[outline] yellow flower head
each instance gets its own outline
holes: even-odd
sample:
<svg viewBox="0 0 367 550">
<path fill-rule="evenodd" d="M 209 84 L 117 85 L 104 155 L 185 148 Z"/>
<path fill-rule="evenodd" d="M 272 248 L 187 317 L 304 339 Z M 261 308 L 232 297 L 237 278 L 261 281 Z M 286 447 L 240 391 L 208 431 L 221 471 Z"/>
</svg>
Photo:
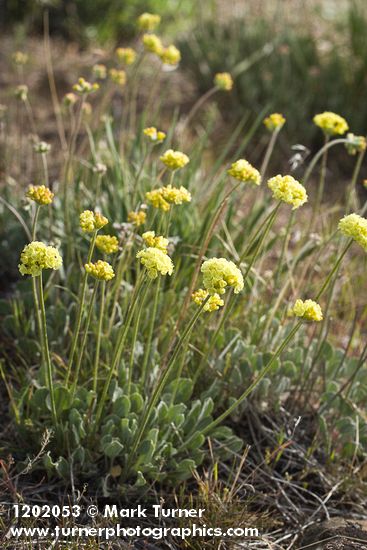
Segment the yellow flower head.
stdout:
<svg viewBox="0 0 367 550">
<path fill-rule="evenodd" d="M 217 293 L 220 294 L 224 294 L 227 286 L 233 287 L 235 294 L 239 293 L 244 287 L 244 280 L 241 272 L 235 264 L 231 261 L 229 261 L 224 258 L 213 258 L 202 262 L 201 271 L 203 274 L 203 283 L 206 290 L 213 295 Z"/>
<path fill-rule="evenodd" d="M 128 213 L 128 222 L 129 222 L 138 227 L 144 224 L 146 220 L 146 214 L 143 210 L 136 212 L 132 211 Z"/>
<path fill-rule="evenodd" d="M 154 247 L 149 247 L 149 248 L 139 251 L 136 256 L 145 267 L 147 269 L 148 275 L 151 279 L 155 279 L 159 274 L 164 275 L 172 275 L 174 267 L 173 263 L 171 259 L 166 253 L 159 249 Z"/>
<path fill-rule="evenodd" d="M 107 281 L 111 280 L 115 275 L 114 271 L 111 265 L 107 262 L 99 260 L 95 263 L 91 262 L 84 265 L 86 272 L 98 280 L 102 280 Z"/>
<path fill-rule="evenodd" d="M 107 75 L 107 69 L 105 65 L 101 64 L 95 64 L 92 69 L 93 74 L 95 78 L 103 80 L 106 79 Z"/>
<path fill-rule="evenodd" d="M 186 202 L 191 202 L 191 195 L 188 190 L 184 187 L 176 188 L 169 185 L 146 193 L 146 198 L 148 203 L 149 203 L 154 207 L 160 209 L 164 211 L 170 211 L 170 204 L 180 205 Z"/>
<path fill-rule="evenodd" d="M 279 113 L 273 113 L 264 119 L 264 124 L 269 131 L 272 132 L 280 130 L 282 128 L 286 121 L 285 117 L 281 114 Z"/>
<path fill-rule="evenodd" d="M 308 201 L 306 190 L 302 184 L 289 175 L 284 176 L 278 175 L 268 180 L 268 186 L 273 192 L 273 197 L 288 204 L 293 205 L 293 210 L 298 208 Z"/>
<path fill-rule="evenodd" d="M 30 275 L 34 277 L 40 275 L 43 269 L 49 269 L 58 270 L 62 265 L 62 259 L 58 250 L 52 246 L 48 246 L 42 242 L 37 241 L 33 241 L 25 246 L 20 257 L 20 263 L 18 266 L 19 270 L 22 275 Z"/>
<path fill-rule="evenodd" d="M 230 168 L 227 172 L 228 174 L 236 179 L 241 181 L 245 183 L 252 183 L 256 185 L 260 185 L 261 181 L 261 176 L 258 170 L 251 165 L 248 161 L 244 159 L 240 159 L 233 163 Z"/>
<path fill-rule="evenodd" d="M 96 241 L 95 243 L 97 248 L 102 252 L 108 254 L 112 254 L 117 252 L 118 250 L 118 240 L 115 236 L 107 235 L 100 235 L 96 237 Z"/>
<path fill-rule="evenodd" d="M 63 98 L 63 104 L 67 107 L 73 106 L 78 100 L 77 95 L 71 92 L 69 93 L 67 93 Z"/>
<path fill-rule="evenodd" d="M 93 212 L 89 210 L 84 210 L 80 215 L 80 226 L 83 232 L 87 233 L 95 231 L 100 229 L 105 226 L 108 222 L 107 218 L 104 217 L 101 213 L 97 212 Z"/>
<path fill-rule="evenodd" d="M 355 135 L 352 133 L 348 133 L 347 136 L 347 143 L 345 143 L 345 146 L 347 150 L 350 155 L 355 155 L 362 152 L 366 150 L 367 146 L 366 138 L 363 136 L 359 136 Z"/>
<path fill-rule="evenodd" d="M 168 168 L 172 170 L 176 170 L 185 167 L 189 162 L 189 157 L 185 154 L 179 151 L 175 151 L 169 148 L 160 158 L 160 159 Z"/>
<path fill-rule="evenodd" d="M 112 81 L 117 84 L 123 87 L 126 83 L 126 72 L 123 70 L 119 70 L 114 68 L 110 68 L 109 75 Z"/>
<path fill-rule="evenodd" d="M 353 213 L 345 216 L 340 220 L 338 227 L 339 229 L 345 236 L 350 237 L 355 241 L 367 252 L 367 219 L 357 214 Z"/>
<path fill-rule="evenodd" d="M 215 311 L 224 305 L 224 301 L 220 298 L 219 294 L 215 293 L 216 294 L 211 295 L 209 299 L 206 303 L 203 308 L 204 311 L 209 312 Z M 203 289 L 199 289 L 192 294 L 192 298 L 195 304 L 201 306 L 204 301 L 209 295 L 208 291 Z"/>
<path fill-rule="evenodd" d="M 142 14 L 141 14 L 138 19 L 138 25 L 139 29 L 146 31 L 152 31 L 160 24 L 161 18 L 159 15 L 146 12 Z"/>
<path fill-rule="evenodd" d="M 37 153 L 41 154 L 45 154 L 49 153 L 51 149 L 51 145 L 44 141 L 39 141 L 41 142 L 37 142 L 34 146 L 34 151 Z"/>
<path fill-rule="evenodd" d="M 231 75 L 227 72 L 222 72 L 224 73 L 217 73 L 214 78 L 214 85 L 219 89 L 225 91 L 230 91 L 233 87 L 233 80 Z"/>
<path fill-rule="evenodd" d="M 12 54 L 12 59 L 14 64 L 20 66 L 27 64 L 29 57 L 28 59 L 28 54 L 25 53 L 20 51 L 17 51 Z"/>
<path fill-rule="evenodd" d="M 180 62 L 181 58 L 181 54 L 179 50 L 173 45 L 169 45 L 169 46 L 165 48 L 161 51 L 159 55 L 162 62 L 167 65 L 176 66 Z"/>
<path fill-rule="evenodd" d="M 28 86 L 26 85 L 18 85 L 16 88 L 14 93 L 15 97 L 21 101 L 25 102 L 27 100 L 28 94 Z"/>
<path fill-rule="evenodd" d="M 292 309 L 292 313 L 296 316 L 304 319 L 308 321 L 314 321 L 319 322 L 323 320 L 323 314 L 320 305 L 314 301 L 310 299 L 303 301 L 301 299 L 297 299 Z"/>
<path fill-rule="evenodd" d="M 163 46 L 160 38 L 154 34 L 144 34 L 143 37 L 143 44 L 146 50 L 150 52 L 155 54 L 160 55 L 163 49 Z"/>
<path fill-rule="evenodd" d="M 123 48 L 121 47 L 116 49 L 116 55 L 119 61 L 125 63 L 126 65 L 130 65 L 134 63 L 136 58 L 136 53 L 134 49 L 129 47 L 127 48 Z"/>
<path fill-rule="evenodd" d="M 167 253 L 167 249 L 169 242 L 165 237 L 161 236 L 156 236 L 154 231 L 149 231 L 142 234 L 142 237 L 146 246 L 148 247 L 152 247 L 157 248 L 162 251 L 166 253 Z"/>
<path fill-rule="evenodd" d="M 314 116 L 313 121 L 315 125 L 322 129 L 325 134 L 330 136 L 335 135 L 343 135 L 349 128 L 348 124 L 344 118 L 339 115 L 332 112 L 324 112 Z"/>
<path fill-rule="evenodd" d="M 40 205 L 47 205 L 52 203 L 54 197 L 54 193 L 48 188 L 43 185 L 37 186 L 30 185 L 26 194 L 27 197 L 35 202 Z"/>
<path fill-rule="evenodd" d="M 98 83 L 94 83 L 92 84 L 84 79 L 84 78 L 80 77 L 77 83 L 73 85 L 73 89 L 77 94 L 82 95 L 86 95 L 94 92 L 98 90 L 99 89 L 99 85 Z"/>
<path fill-rule="evenodd" d="M 163 141 L 165 139 L 166 135 L 164 132 L 156 130 L 158 129 L 154 127 L 148 127 L 143 130 L 144 135 L 148 137 L 150 141 L 158 143 Z"/>
</svg>

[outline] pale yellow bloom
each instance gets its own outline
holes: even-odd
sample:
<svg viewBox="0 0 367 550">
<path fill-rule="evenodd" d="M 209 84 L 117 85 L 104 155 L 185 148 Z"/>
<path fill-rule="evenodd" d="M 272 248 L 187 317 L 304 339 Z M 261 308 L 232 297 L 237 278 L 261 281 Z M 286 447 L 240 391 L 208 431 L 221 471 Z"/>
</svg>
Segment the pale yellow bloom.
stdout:
<svg viewBox="0 0 367 550">
<path fill-rule="evenodd" d="M 26 85 L 18 85 L 16 88 L 14 93 L 15 97 L 21 101 L 25 102 L 27 100 L 28 96 L 28 86 Z"/>
<path fill-rule="evenodd" d="M 149 247 L 149 248 L 139 251 L 136 256 L 145 267 L 147 269 L 148 275 L 151 279 L 155 279 L 159 274 L 164 275 L 172 275 L 174 267 L 171 258 L 164 252 L 154 247 Z"/>
<path fill-rule="evenodd" d="M 190 159 L 187 155 L 179 151 L 175 151 L 169 148 L 160 158 L 160 159 L 168 168 L 172 170 L 176 170 L 182 168 L 188 164 Z"/>
<path fill-rule="evenodd" d="M 142 30 L 147 31 L 151 31 L 155 29 L 159 24 L 161 20 L 161 18 L 159 15 L 146 12 L 142 14 L 141 14 L 138 19 L 138 27 Z"/>
<path fill-rule="evenodd" d="M 308 198 L 306 191 L 303 185 L 289 175 L 284 176 L 278 175 L 268 180 L 268 186 L 273 192 L 273 197 L 288 204 L 293 205 L 293 210 L 298 208 L 302 205 L 307 202 Z"/>
<path fill-rule="evenodd" d="M 181 58 L 181 54 L 179 50 L 173 45 L 169 45 L 169 46 L 165 48 L 161 51 L 159 55 L 162 62 L 167 65 L 175 66 L 180 62 Z"/>
<path fill-rule="evenodd" d="M 333 135 L 343 135 L 349 128 L 348 124 L 344 118 L 339 115 L 332 112 L 324 112 L 314 116 L 313 121 L 315 125 L 322 129 L 326 135 L 332 136 Z"/>
<path fill-rule="evenodd" d="M 350 237 L 355 241 L 367 252 L 367 219 L 355 213 L 344 216 L 340 221 L 338 227 L 339 229 L 345 236 Z"/>
<path fill-rule="evenodd" d="M 233 80 L 231 75 L 227 72 L 222 72 L 224 73 L 217 73 L 214 78 L 214 83 L 217 88 L 224 91 L 230 91 L 233 87 Z"/>
<path fill-rule="evenodd" d="M 154 34 L 144 34 L 143 37 L 143 44 L 146 50 L 150 52 L 155 54 L 160 55 L 163 49 L 163 46 L 161 41 L 159 37 Z"/>
<path fill-rule="evenodd" d="M 34 149 L 36 153 L 42 154 L 46 154 L 50 152 L 51 148 L 51 145 L 44 141 L 40 141 L 34 145 Z"/>
<path fill-rule="evenodd" d="M 112 81 L 117 84 L 123 87 L 126 83 L 126 72 L 123 70 L 119 70 L 114 68 L 110 68 L 109 75 Z"/>
<path fill-rule="evenodd" d="M 28 59 L 28 54 L 20 51 L 17 51 L 12 54 L 12 59 L 15 65 L 19 65 L 19 66 L 27 64 L 29 57 Z"/>
<path fill-rule="evenodd" d="M 292 310 L 293 315 L 304 319 L 310 321 L 314 321 L 319 322 L 323 320 L 323 315 L 322 310 L 319 304 L 314 301 L 310 299 L 303 301 L 299 298 L 295 303 Z"/>
<path fill-rule="evenodd" d="M 169 242 L 165 237 L 161 236 L 157 236 L 155 235 L 155 231 L 149 231 L 142 234 L 142 237 L 146 246 L 148 247 L 152 247 L 157 248 L 162 251 L 166 253 Z"/>
<path fill-rule="evenodd" d="M 96 237 L 96 241 L 95 243 L 97 248 L 102 252 L 108 254 L 112 254 L 117 252 L 118 250 L 118 240 L 116 236 L 106 235 L 99 235 Z"/>
<path fill-rule="evenodd" d="M 100 229 L 105 226 L 108 222 L 107 218 L 104 217 L 101 213 L 97 212 L 93 212 L 89 210 L 84 210 L 80 215 L 80 226 L 83 232 L 87 233 L 95 231 Z"/>
<path fill-rule="evenodd" d="M 165 139 L 166 135 L 163 131 L 158 131 L 157 128 L 153 127 L 148 127 L 143 130 L 144 135 L 148 137 L 152 142 L 161 142 Z"/>
<path fill-rule="evenodd" d="M 107 69 L 105 65 L 103 64 L 95 64 L 92 69 L 93 74 L 95 77 L 95 78 L 103 80 L 106 79 L 107 75 Z"/>
<path fill-rule="evenodd" d="M 54 197 L 54 193 L 48 188 L 43 185 L 37 186 L 30 185 L 26 194 L 26 196 L 40 205 L 47 205 L 52 203 Z"/>
<path fill-rule="evenodd" d="M 359 136 L 355 135 L 352 133 L 348 133 L 347 136 L 347 143 L 345 143 L 345 146 L 347 150 L 350 155 L 355 155 L 362 152 L 366 150 L 367 146 L 366 138 L 363 136 Z"/>
<path fill-rule="evenodd" d="M 24 275 L 39 276 L 44 269 L 49 269 L 58 270 L 62 265 L 62 259 L 59 252 L 55 247 L 46 245 L 42 242 L 37 241 L 33 241 L 25 246 L 20 257 L 20 263 L 18 267 L 21 274 Z"/>
<path fill-rule="evenodd" d="M 285 117 L 282 114 L 278 113 L 273 113 L 266 117 L 263 122 L 267 129 L 271 132 L 273 132 L 282 128 L 286 121 Z"/>
<path fill-rule="evenodd" d="M 224 305 L 224 300 L 220 298 L 219 294 L 216 293 L 212 295 L 211 294 L 208 300 L 205 304 L 203 308 L 204 311 L 209 312 L 215 311 Z M 200 307 L 209 295 L 209 292 L 203 289 L 199 289 L 192 294 L 192 298 L 195 304 L 196 304 Z"/>
<path fill-rule="evenodd" d="M 176 188 L 169 185 L 146 193 L 146 199 L 153 207 L 158 208 L 164 211 L 170 211 L 170 204 L 180 205 L 186 202 L 191 202 L 191 195 L 188 190 L 184 187 Z"/>
<path fill-rule="evenodd" d="M 129 222 L 138 227 L 144 224 L 146 220 L 146 214 L 143 210 L 136 212 L 132 211 L 128 213 L 128 222 Z"/>
<path fill-rule="evenodd" d="M 121 47 L 116 49 L 116 55 L 119 60 L 119 61 L 123 62 L 127 65 L 130 65 L 134 63 L 136 58 L 136 54 L 135 50 L 129 47 L 127 48 L 123 48 Z"/>
<path fill-rule="evenodd" d="M 86 272 L 98 280 L 102 280 L 107 281 L 111 280 L 115 275 L 114 271 L 111 265 L 107 262 L 99 260 L 95 263 L 91 262 L 84 265 Z"/>
<path fill-rule="evenodd" d="M 201 271 L 203 274 L 203 283 L 206 290 L 213 295 L 217 293 L 220 294 L 224 294 L 226 287 L 233 287 L 235 294 L 239 293 L 244 287 L 244 282 L 242 274 L 238 267 L 231 261 L 229 261 L 224 258 L 213 258 L 202 262 Z"/>
<path fill-rule="evenodd" d="M 73 85 L 73 89 L 77 94 L 82 95 L 86 95 L 94 92 L 98 90 L 99 89 L 99 85 L 98 83 L 94 83 L 92 84 L 84 79 L 83 77 L 80 77 L 77 83 Z"/>
<path fill-rule="evenodd" d="M 67 93 L 63 98 L 63 102 L 65 106 L 70 107 L 68 106 L 73 106 L 78 100 L 77 96 L 74 93 L 70 92 L 71 93 Z"/>
<path fill-rule="evenodd" d="M 256 185 L 260 185 L 261 181 L 261 176 L 259 171 L 250 164 L 247 160 L 243 159 L 239 159 L 231 165 L 231 168 L 227 172 L 228 174 L 236 179 L 245 183 L 252 183 Z"/>
</svg>

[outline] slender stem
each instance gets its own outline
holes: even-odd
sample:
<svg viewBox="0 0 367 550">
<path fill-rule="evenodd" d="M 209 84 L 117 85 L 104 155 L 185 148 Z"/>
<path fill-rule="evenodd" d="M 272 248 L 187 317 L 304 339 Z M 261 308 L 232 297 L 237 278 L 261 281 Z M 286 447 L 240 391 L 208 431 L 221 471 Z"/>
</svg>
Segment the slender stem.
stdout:
<svg viewBox="0 0 367 550">
<path fill-rule="evenodd" d="M 180 130 L 181 135 L 182 135 L 184 131 L 188 126 L 191 121 L 199 110 L 209 98 L 213 96 L 218 90 L 219 89 L 215 86 L 214 86 L 201 96 L 193 106 L 189 112 Z"/>
<path fill-rule="evenodd" d="M 314 226 L 315 220 L 322 202 L 324 191 L 325 186 L 326 172 L 328 153 L 327 145 L 328 145 L 330 139 L 330 135 L 325 135 L 325 138 L 323 150 L 321 167 L 319 183 L 317 192 L 316 199 L 313 209 L 309 227 L 307 232 L 310 232 Z"/>
<path fill-rule="evenodd" d="M 359 154 L 355 165 L 350 185 L 347 189 L 347 193 L 348 195 L 347 200 L 346 211 L 349 212 L 350 207 L 352 200 L 352 196 L 355 196 L 355 187 L 357 180 L 366 151 L 367 150 L 362 150 Z M 355 207 L 358 207 L 357 203 Z M 358 202 L 357 200 L 356 203 Z"/>
<path fill-rule="evenodd" d="M 167 365 L 163 371 L 144 410 L 137 432 L 129 453 L 129 457 L 125 471 L 125 479 L 129 474 L 130 468 L 148 423 L 152 412 L 162 392 L 165 387 L 172 370 L 175 364 L 176 359 L 182 347 L 194 326 L 210 296 L 208 296 L 197 310 L 191 319 L 179 340 L 171 357 Z"/>
<path fill-rule="evenodd" d="M 147 339 L 146 341 L 143 362 L 141 370 L 141 382 L 144 388 L 146 382 L 147 368 L 148 363 L 150 355 L 152 341 L 154 329 L 155 321 L 157 313 L 161 281 L 161 277 L 159 274 L 155 289 L 153 305 L 153 309 L 150 316 L 150 320 L 149 325 Z"/>
<path fill-rule="evenodd" d="M 103 321 L 105 301 L 105 292 L 106 282 L 102 280 L 101 289 L 101 299 L 99 316 L 99 320 L 97 334 L 96 349 L 94 365 L 93 386 L 93 390 L 96 394 L 97 389 L 98 377 L 98 372 L 100 352 L 100 345 L 103 327 Z"/>
<path fill-rule="evenodd" d="M 281 127 L 273 132 L 269 141 L 263 161 L 260 171 L 261 177 L 263 179 L 265 178 L 268 166 L 278 137 Z"/>
<path fill-rule="evenodd" d="M 307 183 L 316 165 L 320 159 L 323 155 L 325 151 L 336 145 L 346 143 L 348 142 L 348 140 L 344 138 L 339 138 L 341 139 L 337 139 L 330 141 L 323 146 L 315 155 L 309 165 L 306 171 L 302 182 L 305 187 Z"/>
<path fill-rule="evenodd" d="M 74 397 L 78 382 L 81 364 L 88 336 L 89 327 L 91 322 L 92 315 L 94 304 L 99 282 L 100 281 L 96 280 L 94 286 L 88 309 L 87 317 L 84 329 L 84 332 L 80 348 L 78 351 L 78 357 L 76 365 L 75 374 L 74 380 L 72 388 L 72 394 Z"/>
<path fill-rule="evenodd" d="M 48 341 L 47 330 L 47 325 L 45 308 L 43 290 L 42 276 L 42 272 L 38 277 L 39 295 L 42 322 L 43 336 L 44 356 L 46 360 L 47 374 L 47 382 L 50 396 L 51 410 L 54 425 L 56 426 L 57 422 L 56 408 L 55 401 L 53 383 L 53 371 L 50 354 Z"/>
<path fill-rule="evenodd" d="M 37 204 L 34 217 L 33 219 L 32 228 L 32 241 L 35 241 L 36 239 L 36 228 L 39 215 L 39 213 L 41 206 Z"/>
<path fill-rule="evenodd" d="M 95 429 L 97 428 L 100 420 L 112 378 L 120 359 L 123 349 L 123 348 L 131 322 L 138 300 L 143 285 L 145 281 L 145 273 L 138 280 L 131 301 L 127 310 L 125 320 L 121 329 L 115 348 L 114 354 L 107 379 L 106 380 L 98 406 L 95 421 Z"/>
<path fill-rule="evenodd" d="M 32 290 L 35 307 L 36 313 L 36 318 L 38 333 L 42 343 L 43 336 L 42 331 L 42 323 L 39 305 L 39 301 L 38 297 L 37 288 L 35 277 L 32 277 Z M 32 241 L 35 241 L 36 235 L 36 229 L 38 217 L 40 209 L 40 205 L 37 205 L 36 208 L 32 226 Z M 44 355 L 43 344 L 41 347 L 41 365 L 43 365 L 44 359 Z"/>
<path fill-rule="evenodd" d="M 133 329 L 133 333 L 130 358 L 128 371 L 128 375 L 127 394 L 130 395 L 131 389 L 132 377 L 132 373 L 134 364 L 134 360 L 135 350 L 137 338 L 140 322 L 141 316 L 145 302 L 146 295 L 150 285 L 150 279 L 144 289 L 141 297 L 138 310 L 136 316 Z"/>
<path fill-rule="evenodd" d="M 344 257 L 351 246 L 354 240 L 350 239 L 343 251 L 336 262 L 332 270 L 329 274 L 317 295 L 316 294 L 315 300 L 318 300 L 323 294 L 329 285 L 330 282 L 335 272 L 338 270 L 341 263 Z"/>
<path fill-rule="evenodd" d="M 73 332 L 72 342 L 71 347 L 68 364 L 68 369 L 66 379 L 66 384 L 67 386 L 70 376 L 72 367 L 79 335 L 80 331 L 86 293 L 87 287 L 88 273 L 84 271 L 81 288 L 81 290 L 78 308 L 75 326 Z M 87 261 L 87 263 L 91 262 L 97 233 L 96 230 L 93 234 L 90 244 Z"/>
</svg>

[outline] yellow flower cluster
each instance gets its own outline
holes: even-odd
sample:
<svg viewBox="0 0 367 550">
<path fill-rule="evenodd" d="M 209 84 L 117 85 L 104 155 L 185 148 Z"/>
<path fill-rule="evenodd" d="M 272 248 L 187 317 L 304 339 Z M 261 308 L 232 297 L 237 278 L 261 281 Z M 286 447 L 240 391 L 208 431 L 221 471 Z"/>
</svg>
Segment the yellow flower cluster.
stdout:
<svg viewBox="0 0 367 550">
<path fill-rule="evenodd" d="M 93 212 L 89 210 L 84 210 L 80 215 L 79 219 L 81 228 L 83 232 L 88 233 L 98 230 L 105 226 L 108 222 L 108 219 L 104 217 L 101 213 L 97 212 Z"/>
<path fill-rule="evenodd" d="M 191 202 L 191 195 L 189 191 L 184 187 L 176 188 L 169 185 L 146 193 L 146 198 L 149 203 L 154 207 L 161 210 L 165 211 L 169 211 L 171 204 L 180 205 L 186 202 Z"/>
<path fill-rule="evenodd" d="M 295 303 L 292 310 L 293 315 L 304 319 L 310 321 L 314 321 L 319 322 L 323 320 L 323 314 L 320 305 L 314 301 L 310 299 L 303 301 L 299 298 Z"/>
<path fill-rule="evenodd" d="M 27 197 L 35 202 L 40 205 L 47 205 L 52 203 L 54 197 L 54 193 L 48 188 L 43 185 L 37 186 L 30 185 L 26 194 Z"/>
<path fill-rule="evenodd" d="M 315 125 L 322 129 L 326 135 L 332 136 L 333 135 L 343 135 L 349 128 L 348 124 L 344 118 L 339 115 L 332 112 L 324 112 L 314 116 L 313 121 Z"/>
<path fill-rule="evenodd" d="M 172 275 L 174 267 L 171 259 L 166 253 L 159 249 L 154 247 L 149 247 L 149 248 L 139 251 L 136 256 L 145 267 L 147 269 L 148 275 L 151 279 L 155 279 L 159 274 L 164 275 Z"/>
<path fill-rule="evenodd" d="M 34 145 L 34 151 L 37 153 L 41 154 L 45 154 L 49 153 L 51 149 L 51 145 L 44 141 L 40 141 Z"/>
<path fill-rule="evenodd" d="M 267 129 L 271 132 L 273 132 L 282 128 L 286 121 L 285 117 L 282 114 L 278 113 L 273 113 L 266 117 L 263 122 Z"/>
<path fill-rule="evenodd" d="M 211 295 L 208 300 L 205 304 L 203 308 L 204 311 L 209 312 L 215 311 L 224 305 L 224 301 L 220 298 L 219 294 L 215 293 L 216 294 Z M 192 294 L 192 298 L 195 304 L 196 304 L 200 307 L 209 295 L 208 291 L 203 289 L 199 289 Z"/>
<path fill-rule="evenodd" d="M 172 170 L 176 170 L 182 168 L 188 164 L 190 159 L 187 155 L 179 151 L 175 151 L 171 149 L 169 149 L 159 158 L 168 168 Z"/>
<path fill-rule="evenodd" d="M 362 152 L 366 150 L 367 146 L 366 138 L 363 136 L 359 136 L 355 135 L 352 133 L 348 133 L 347 136 L 347 140 L 348 140 L 345 146 L 347 150 L 350 155 L 355 155 Z"/>
<path fill-rule="evenodd" d="M 161 236 L 156 236 L 154 231 L 148 231 L 144 233 L 143 232 L 142 237 L 146 246 L 149 247 L 153 247 L 158 249 L 166 253 L 167 253 L 167 249 L 169 242 L 165 237 Z"/>
<path fill-rule="evenodd" d="M 206 290 L 213 295 L 217 293 L 220 294 L 224 294 L 227 286 L 233 287 L 235 294 L 239 293 L 244 287 L 244 280 L 241 272 L 235 264 L 231 261 L 226 260 L 225 258 L 213 258 L 202 262 L 201 271 L 203 274 L 203 283 Z"/>
<path fill-rule="evenodd" d="M 15 90 L 14 94 L 16 98 L 24 102 L 27 100 L 28 94 L 28 86 L 26 85 L 18 85 Z"/>
<path fill-rule="evenodd" d="M 109 75 L 112 81 L 117 84 L 123 87 L 126 83 L 126 72 L 123 70 L 119 70 L 114 68 L 110 68 Z"/>
<path fill-rule="evenodd" d="M 160 24 L 161 18 L 159 15 L 146 12 L 142 14 L 141 14 L 138 19 L 138 27 L 142 30 L 147 31 L 151 31 L 153 30 Z"/>
<path fill-rule="evenodd" d="M 144 34 L 142 39 L 145 49 L 150 52 L 155 54 L 160 55 L 163 50 L 163 46 L 160 38 L 154 34 Z"/>
<path fill-rule="evenodd" d="M 306 190 L 302 184 L 289 175 L 284 176 L 278 175 L 268 180 L 268 186 L 273 192 L 273 197 L 288 204 L 293 205 L 293 210 L 298 208 L 306 202 L 307 202 L 308 198 Z"/>
<path fill-rule="evenodd" d="M 338 227 L 339 229 L 345 236 L 350 237 L 354 240 L 367 252 L 367 219 L 357 214 L 353 213 L 345 216 L 340 220 Z"/>
<path fill-rule="evenodd" d="M 96 237 L 96 243 L 95 241 L 96 246 L 102 253 L 111 254 L 116 253 L 118 250 L 118 240 L 116 236 L 106 235 L 100 235 Z"/>
<path fill-rule="evenodd" d="M 80 77 L 77 83 L 73 85 L 73 89 L 76 93 L 80 95 L 84 95 L 92 93 L 98 90 L 99 89 L 99 85 L 98 83 L 94 83 L 92 84 L 84 79 L 84 78 Z"/>
<path fill-rule="evenodd" d="M 161 142 L 165 139 L 166 135 L 163 131 L 158 131 L 157 128 L 153 127 L 148 127 L 143 130 L 143 134 L 149 138 L 152 142 Z"/>
<path fill-rule="evenodd" d="M 62 265 L 62 259 L 60 253 L 55 247 L 46 245 L 42 242 L 37 241 L 33 241 L 25 246 L 20 257 L 20 263 L 18 266 L 20 273 L 23 275 L 39 276 L 44 269 L 49 269 L 58 270 Z"/>
<path fill-rule="evenodd" d="M 17 51 L 13 53 L 12 58 L 14 64 L 17 65 L 21 66 L 27 64 L 29 57 L 28 59 L 28 54 L 25 53 L 20 51 Z"/>
<path fill-rule="evenodd" d="M 92 69 L 93 74 L 95 77 L 95 78 L 103 80 L 106 79 L 107 75 L 107 69 L 105 65 L 101 64 L 95 64 Z"/>
<path fill-rule="evenodd" d="M 107 281 L 111 280 L 115 275 L 114 271 L 111 265 L 107 262 L 100 260 L 96 261 L 98 262 L 93 263 L 91 262 L 84 265 L 86 272 L 98 280 L 102 280 Z"/>
<path fill-rule="evenodd" d="M 168 47 L 162 49 L 159 55 L 160 58 L 163 63 L 167 65 L 175 66 L 180 62 L 181 58 L 181 54 L 179 50 L 173 45 L 169 45 Z"/>
<path fill-rule="evenodd" d="M 146 214 L 143 210 L 136 212 L 132 211 L 128 213 L 128 222 L 129 222 L 138 227 L 144 224 L 146 220 Z"/>
<path fill-rule="evenodd" d="M 236 179 L 246 183 L 252 183 L 256 185 L 260 185 L 261 181 L 261 176 L 258 170 L 251 165 L 247 160 L 243 159 L 239 159 L 231 165 L 231 168 L 227 172 L 228 174 Z"/>
<path fill-rule="evenodd" d="M 231 75 L 227 72 L 222 72 L 224 73 L 217 73 L 214 78 L 214 85 L 219 89 L 225 91 L 230 91 L 233 87 L 233 80 Z"/>
<path fill-rule="evenodd" d="M 129 47 L 127 48 L 123 48 L 121 47 L 116 49 L 116 55 L 119 61 L 123 62 L 127 65 L 130 65 L 134 63 L 136 58 L 136 53 L 134 49 Z"/>
<path fill-rule="evenodd" d="M 63 98 L 63 104 L 67 107 L 74 106 L 78 99 L 77 96 L 73 93 L 69 92 L 71 93 L 64 94 L 66 95 Z"/>
</svg>

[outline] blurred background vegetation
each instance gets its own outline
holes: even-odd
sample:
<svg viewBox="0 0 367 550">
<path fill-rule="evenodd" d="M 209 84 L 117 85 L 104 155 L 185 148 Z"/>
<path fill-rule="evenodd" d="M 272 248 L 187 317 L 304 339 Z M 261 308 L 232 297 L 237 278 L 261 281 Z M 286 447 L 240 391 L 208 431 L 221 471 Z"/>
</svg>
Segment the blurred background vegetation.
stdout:
<svg viewBox="0 0 367 550">
<path fill-rule="evenodd" d="M 185 77 L 191 81 L 198 96 L 211 88 L 213 76 L 218 71 L 229 70 L 236 76 L 235 92 L 222 100 L 226 119 L 234 119 L 247 110 L 257 114 L 264 108 L 284 112 L 287 118 L 287 127 L 285 135 L 290 143 L 298 143 L 302 124 L 302 140 L 308 147 L 319 146 L 321 137 L 312 124 L 312 115 L 323 110 L 332 110 L 347 118 L 353 133 L 363 133 L 367 125 L 367 104 L 365 97 L 367 78 L 367 41 L 364 34 L 367 24 L 367 2 L 363 0 L 275 0 L 254 1 L 236 0 L 229 3 L 224 0 L 207 0 L 203 2 L 191 0 L 60 0 L 7 0 L 3 12 L 2 26 L 5 31 L 11 30 L 20 44 L 25 36 L 43 34 L 43 12 L 48 9 L 51 35 L 73 41 L 82 49 L 87 49 L 89 45 L 107 47 L 131 41 L 136 33 L 136 17 L 145 10 L 163 15 L 163 32 L 178 44 L 183 54 L 181 68 Z"/>
</svg>

